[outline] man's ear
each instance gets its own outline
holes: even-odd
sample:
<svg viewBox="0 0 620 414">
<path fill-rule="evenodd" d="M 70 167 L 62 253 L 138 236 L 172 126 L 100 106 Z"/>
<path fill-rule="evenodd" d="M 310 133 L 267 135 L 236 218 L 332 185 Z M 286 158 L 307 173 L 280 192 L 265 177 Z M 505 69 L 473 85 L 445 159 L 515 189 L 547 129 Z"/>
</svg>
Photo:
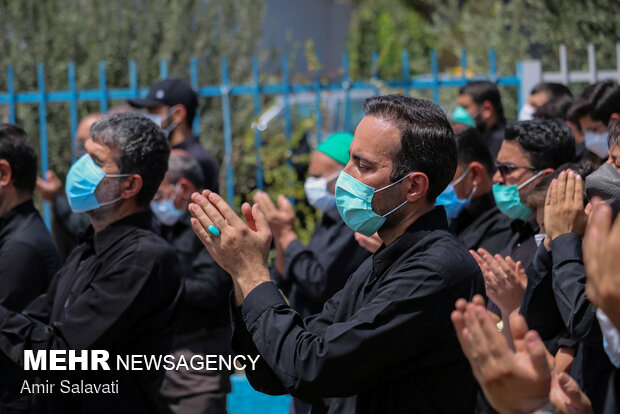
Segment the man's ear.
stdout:
<svg viewBox="0 0 620 414">
<path fill-rule="evenodd" d="M 171 121 L 175 123 L 176 124 L 180 124 L 184 123 L 187 117 L 187 110 L 185 106 L 181 104 L 179 104 L 174 107 L 174 111 L 172 113 L 170 117 Z"/>
<path fill-rule="evenodd" d="M 407 201 L 411 202 L 415 202 L 426 197 L 428 190 L 429 186 L 429 182 L 428 178 L 426 174 L 421 172 L 414 172 L 405 180 L 409 185 L 407 191 Z"/>
<path fill-rule="evenodd" d="M 472 177 L 471 178 L 473 185 L 479 185 L 483 180 L 486 170 L 484 166 L 479 162 L 478 161 L 474 161 L 469 164 L 469 168 L 472 173 Z"/>
<path fill-rule="evenodd" d="M 481 115 L 484 120 L 486 120 L 490 118 L 494 115 L 495 111 L 495 109 L 493 105 L 490 101 L 486 100 L 482 103 L 481 108 Z"/>
<path fill-rule="evenodd" d="M 120 196 L 124 199 L 128 199 L 137 196 L 141 190 L 143 185 L 143 181 L 142 177 L 138 174 L 134 174 L 124 179 L 121 183 L 121 189 Z"/>
<path fill-rule="evenodd" d="M 191 194 L 198 191 L 195 185 L 188 179 L 183 177 L 178 180 L 177 185 L 177 196 L 184 200 L 190 200 Z"/>
<path fill-rule="evenodd" d="M 12 177 L 12 170 L 10 165 L 7 160 L 1 159 L 0 160 L 0 186 L 5 187 L 3 186 L 7 186 L 10 182 Z"/>
<path fill-rule="evenodd" d="M 619 119 L 620 119 L 620 113 L 612 113 L 610 117 L 610 123 L 615 121 Z"/>
</svg>

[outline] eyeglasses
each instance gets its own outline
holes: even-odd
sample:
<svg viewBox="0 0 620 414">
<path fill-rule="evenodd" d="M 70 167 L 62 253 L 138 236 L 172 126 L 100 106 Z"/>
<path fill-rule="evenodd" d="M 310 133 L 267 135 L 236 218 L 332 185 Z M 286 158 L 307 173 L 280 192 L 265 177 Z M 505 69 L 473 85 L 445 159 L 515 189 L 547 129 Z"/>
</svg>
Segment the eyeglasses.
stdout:
<svg viewBox="0 0 620 414">
<path fill-rule="evenodd" d="M 496 163 L 495 165 L 500 174 L 504 177 L 511 174 L 514 171 L 518 169 L 527 169 L 531 171 L 538 171 L 535 167 L 531 166 L 522 166 L 506 163 Z"/>
</svg>

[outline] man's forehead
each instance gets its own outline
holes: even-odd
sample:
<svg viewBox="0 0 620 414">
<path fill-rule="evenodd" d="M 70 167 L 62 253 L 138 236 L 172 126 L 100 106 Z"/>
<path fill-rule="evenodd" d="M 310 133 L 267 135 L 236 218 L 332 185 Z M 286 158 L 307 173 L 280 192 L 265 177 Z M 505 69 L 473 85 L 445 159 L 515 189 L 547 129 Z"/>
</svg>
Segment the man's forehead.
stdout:
<svg viewBox="0 0 620 414">
<path fill-rule="evenodd" d="M 527 154 L 520 144 L 513 140 L 503 140 L 500 150 L 497 156 L 497 162 L 502 163 L 507 163 L 518 164 L 530 162 L 529 161 Z"/>
<path fill-rule="evenodd" d="M 365 116 L 360 123 L 357 128 L 350 148 L 352 157 L 373 158 L 380 156 L 387 156 L 391 157 L 391 154 L 400 147 L 400 131 L 392 122 L 372 116 Z"/>
<path fill-rule="evenodd" d="M 105 161 L 109 160 L 114 161 L 115 157 L 117 157 L 119 153 L 118 149 L 109 146 L 101 142 L 95 141 L 90 137 L 85 143 L 85 148 L 88 153 L 97 157 L 100 161 Z"/>
</svg>

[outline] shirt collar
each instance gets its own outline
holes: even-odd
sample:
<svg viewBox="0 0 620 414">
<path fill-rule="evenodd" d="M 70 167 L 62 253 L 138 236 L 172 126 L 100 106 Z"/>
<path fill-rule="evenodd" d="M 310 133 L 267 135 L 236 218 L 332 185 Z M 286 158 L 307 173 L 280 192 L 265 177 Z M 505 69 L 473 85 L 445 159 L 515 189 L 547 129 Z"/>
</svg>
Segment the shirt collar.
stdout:
<svg viewBox="0 0 620 414">
<path fill-rule="evenodd" d="M 432 231 L 443 229 L 448 230 L 448 223 L 444 207 L 441 204 L 419 218 L 398 238 L 388 246 L 382 245 L 380 249 L 373 255 L 373 268 L 375 276 L 379 277 L 389 269 L 393 263 L 397 260 L 408 250 L 416 244 L 425 236 Z"/>
<path fill-rule="evenodd" d="M 33 199 L 29 199 L 15 206 L 10 210 L 1 215 L 0 216 L 0 228 L 2 228 L 10 222 L 11 222 L 13 218 L 19 215 L 23 215 L 32 213 L 37 211 L 33 203 Z"/>
<path fill-rule="evenodd" d="M 197 142 L 198 142 L 198 137 L 193 135 L 190 135 L 184 140 L 179 143 L 172 148 L 177 149 L 182 149 L 184 150 L 188 148 L 193 144 Z"/>
<path fill-rule="evenodd" d="M 130 232 L 138 228 L 152 230 L 152 215 L 150 211 L 146 211 L 138 212 L 122 218 L 112 223 L 98 233 L 94 233 L 92 226 L 89 226 L 85 234 L 87 240 L 92 240 L 93 247 L 96 255 L 100 256 Z"/>
</svg>

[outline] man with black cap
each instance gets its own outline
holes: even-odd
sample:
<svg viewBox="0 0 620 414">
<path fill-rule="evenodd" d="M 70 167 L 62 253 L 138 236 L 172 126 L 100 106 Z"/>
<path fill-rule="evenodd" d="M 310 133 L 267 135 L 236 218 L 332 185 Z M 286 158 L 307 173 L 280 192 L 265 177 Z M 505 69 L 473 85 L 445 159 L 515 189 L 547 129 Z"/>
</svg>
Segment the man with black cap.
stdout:
<svg viewBox="0 0 620 414">
<path fill-rule="evenodd" d="M 200 142 L 197 136 L 192 135 L 192 125 L 198 106 L 198 99 L 197 95 L 190 85 L 180 79 L 164 79 L 152 85 L 146 98 L 129 100 L 128 103 L 133 107 L 146 109 L 146 116 L 160 126 L 168 135 L 169 144 L 172 149 L 181 149 L 192 155 L 199 163 L 206 179 L 205 188 L 218 192 L 218 167 L 212 155 L 207 152 Z"/>
</svg>

